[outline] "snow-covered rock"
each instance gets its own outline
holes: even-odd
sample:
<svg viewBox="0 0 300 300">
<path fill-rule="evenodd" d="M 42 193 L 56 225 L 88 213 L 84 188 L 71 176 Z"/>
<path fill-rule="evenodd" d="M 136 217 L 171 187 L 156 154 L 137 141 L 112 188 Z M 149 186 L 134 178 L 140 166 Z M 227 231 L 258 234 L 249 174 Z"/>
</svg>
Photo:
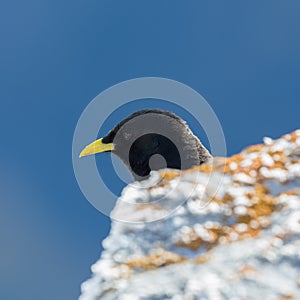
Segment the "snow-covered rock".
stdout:
<svg viewBox="0 0 300 300">
<path fill-rule="evenodd" d="M 92 266 L 93 277 L 82 284 L 82 294 L 79 300 L 114 299 L 129 300 L 174 299 L 300 299 L 300 129 L 277 140 L 265 138 L 263 144 L 249 147 L 239 154 L 229 158 L 214 158 L 212 162 L 185 171 L 165 170 L 152 173 L 150 179 L 140 183 L 135 183 L 125 188 L 112 213 L 112 228 L 110 234 L 103 242 L 104 250 L 99 261 Z"/>
</svg>

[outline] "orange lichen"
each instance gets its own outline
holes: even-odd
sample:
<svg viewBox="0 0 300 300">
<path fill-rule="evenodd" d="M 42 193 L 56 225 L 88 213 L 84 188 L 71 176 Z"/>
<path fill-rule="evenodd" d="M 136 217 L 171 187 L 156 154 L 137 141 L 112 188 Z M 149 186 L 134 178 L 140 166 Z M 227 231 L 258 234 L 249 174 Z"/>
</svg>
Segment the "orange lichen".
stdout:
<svg viewBox="0 0 300 300">
<path fill-rule="evenodd" d="M 207 233 L 209 236 L 209 240 L 204 240 L 199 236 L 198 235 L 194 229 L 191 229 L 190 231 L 184 239 L 179 239 L 176 243 L 176 247 L 181 247 L 188 248 L 195 251 L 201 247 L 206 248 L 204 249 L 209 250 L 211 249 L 218 244 L 218 240 L 219 238 L 224 236 L 228 236 L 228 228 L 227 226 L 223 226 L 223 227 L 207 229 Z"/>
<path fill-rule="evenodd" d="M 253 267 L 249 265 L 245 265 L 237 272 L 241 275 L 246 276 L 251 275 L 255 275 L 257 274 L 257 270 Z"/>
<path fill-rule="evenodd" d="M 291 142 L 295 143 L 300 136 L 300 130 L 298 130 L 300 129 L 296 130 L 293 132 L 292 133 L 283 135 L 282 138 L 290 142 Z"/>
<path fill-rule="evenodd" d="M 137 204 L 136 206 L 136 210 L 139 210 L 137 211 L 146 209 L 157 210 L 161 210 L 164 208 L 159 205 L 154 203 L 140 203 L 142 204 Z"/>
<path fill-rule="evenodd" d="M 129 268 L 140 268 L 145 270 L 154 269 L 170 265 L 170 264 L 181 263 L 187 260 L 187 258 L 183 256 L 177 254 L 163 249 L 157 249 L 156 251 L 149 255 L 133 259 L 127 261 L 126 264 Z"/>
<path fill-rule="evenodd" d="M 282 195 L 294 196 L 298 196 L 299 195 L 299 191 L 296 189 L 291 189 L 293 190 L 288 190 L 283 192 L 279 194 L 279 196 Z"/>
<path fill-rule="evenodd" d="M 164 170 L 160 171 L 160 176 L 162 180 L 169 181 L 181 175 L 180 174 L 177 170 L 177 172 L 175 171 L 167 171 Z"/>
<path fill-rule="evenodd" d="M 155 186 L 151 186 L 147 189 L 150 191 L 158 187 L 166 187 L 169 183 L 172 180 L 180 176 L 181 174 L 181 172 L 177 170 L 173 169 L 175 170 L 160 170 L 159 173 L 160 179 L 161 179 L 159 183 L 158 182 Z"/>
<path fill-rule="evenodd" d="M 208 164 L 204 164 L 197 166 L 192 167 L 192 168 L 185 171 L 184 170 L 185 175 L 187 173 L 193 173 L 197 171 L 200 172 L 209 173 L 213 171 L 214 171 L 213 166 L 211 163 L 206 163 Z"/>
<path fill-rule="evenodd" d="M 183 241 L 183 239 L 179 239 L 176 243 L 176 246 L 179 247 L 188 248 L 192 250 L 196 250 L 200 248 L 202 245 L 206 243 L 206 242 L 201 239 L 193 229 L 187 234 L 187 235 Z M 189 241 L 186 241 L 187 240 Z"/>
<path fill-rule="evenodd" d="M 253 145 L 248 147 L 244 150 L 246 153 L 257 152 L 261 151 L 265 145 L 261 144 L 256 144 L 258 145 Z"/>
<path fill-rule="evenodd" d="M 284 294 L 278 299 L 281 300 L 293 300 L 296 298 L 291 294 Z"/>
<path fill-rule="evenodd" d="M 206 262 L 211 259 L 211 255 L 207 255 L 206 253 L 206 255 L 202 255 L 195 258 L 194 259 L 193 261 L 197 264 L 201 264 Z"/>
<path fill-rule="evenodd" d="M 255 197 L 257 197 L 258 201 L 257 203 L 252 206 L 252 207 L 255 212 L 257 217 L 262 216 L 267 216 L 274 212 L 275 208 L 275 198 L 269 195 L 269 191 L 264 185 L 260 184 L 256 184 L 255 187 Z"/>
<path fill-rule="evenodd" d="M 296 141 L 298 137 L 297 131 L 295 131 L 291 133 L 290 136 L 290 141 L 292 142 L 296 142 Z"/>
<path fill-rule="evenodd" d="M 235 205 L 232 203 L 234 199 L 230 194 L 226 193 L 223 199 L 214 198 L 211 200 L 219 203 L 221 202 L 231 207 L 231 216 L 236 218 L 236 222 L 232 224 L 232 222 L 227 224 L 227 220 L 230 220 L 229 216 L 223 217 L 223 226 L 218 226 L 206 229 L 209 239 L 203 240 L 192 227 L 189 232 L 184 234 L 185 236 L 177 240 L 176 246 L 188 248 L 192 250 L 196 250 L 202 247 L 204 249 L 209 250 L 219 244 L 221 238 L 225 238 L 227 242 L 237 241 L 243 239 L 256 237 L 261 231 L 261 230 L 269 225 L 269 221 L 268 219 L 275 210 L 276 197 L 269 196 L 269 190 L 262 184 L 255 184 L 253 192 L 246 194 L 249 200 L 251 205 L 246 208 L 246 213 L 243 215 L 237 215 L 234 211 Z M 256 227 L 251 226 L 251 221 L 255 221 L 257 225 Z M 241 230 L 239 224 L 242 224 L 244 230 Z M 232 239 L 233 234 L 236 238 Z"/>
</svg>

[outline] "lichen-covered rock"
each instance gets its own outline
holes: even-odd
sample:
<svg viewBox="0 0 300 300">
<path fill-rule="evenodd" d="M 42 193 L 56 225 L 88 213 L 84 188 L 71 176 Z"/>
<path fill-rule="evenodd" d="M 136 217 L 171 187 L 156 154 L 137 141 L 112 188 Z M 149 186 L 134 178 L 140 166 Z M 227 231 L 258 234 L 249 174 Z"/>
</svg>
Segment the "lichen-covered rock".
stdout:
<svg viewBox="0 0 300 300">
<path fill-rule="evenodd" d="M 274 299 L 300 299 L 300 129 L 277 140 L 265 138 L 263 144 L 249 147 L 239 154 L 229 158 L 214 158 L 212 162 L 185 171 L 167 170 L 152 173 L 149 180 L 132 184 L 125 188 L 112 214 L 113 219 L 127 222 L 113 221 L 110 235 L 103 242 L 104 250 L 98 262 L 92 266 L 93 277 L 82 284 L 82 294 L 79 300 L 114 299 L 128 300 L 143 299 Z"/>
</svg>

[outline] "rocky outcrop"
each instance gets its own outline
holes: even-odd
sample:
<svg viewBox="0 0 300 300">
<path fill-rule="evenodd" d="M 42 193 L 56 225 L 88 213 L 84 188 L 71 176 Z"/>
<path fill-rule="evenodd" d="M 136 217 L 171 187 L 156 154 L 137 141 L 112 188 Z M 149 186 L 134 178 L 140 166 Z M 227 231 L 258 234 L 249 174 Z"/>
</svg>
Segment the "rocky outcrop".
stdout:
<svg viewBox="0 0 300 300">
<path fill-rule="evenodd" d="M 112 228 L 110 234 L 103 242 L 104 250 L 99 260 L 92 267 L 93 277 L 82 284 L 82 294 L 79 300 L 114 299 L 128 300 L 143 299 L 287 299 L 300 299 L 300 129 L 277 140 L 265 138 L 263 144 L 249 147 L 239 154 L 229 158 L 215 158 L 209 163 L 185 171 L 165 170 L 152 173 L 149 180 L 132 184 L 125 188 L 112 213 L 112 218 L 119 221 L 112 221 Z"/>
</svg>

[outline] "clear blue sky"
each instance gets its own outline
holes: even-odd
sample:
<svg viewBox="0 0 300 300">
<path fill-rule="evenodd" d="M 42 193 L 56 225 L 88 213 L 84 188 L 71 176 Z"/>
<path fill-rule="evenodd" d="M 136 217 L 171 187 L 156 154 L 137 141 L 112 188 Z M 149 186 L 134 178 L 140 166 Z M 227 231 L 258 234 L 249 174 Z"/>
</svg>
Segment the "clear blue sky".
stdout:
<svg viewBox="0 0 300 300">
<path fill-rule="evenodd" d="M 299 127 L 300 97 L 300 4 L 299 0 L 207 1 L 154 1 L 124 1 L 96 0 L 88 1 L 12 0 L 2 2 L 0 8 L 0 97 L 1 101 L 0 120 L 1 145 L 0 150 L 0 299 L 29 300 L 36 299 L 51 300 L 56 299 L 69 300 L 78 298 L 81 282 L 90 276 L 90 266 L 98 258 L 101 249 L 100 241 L 108 234 L 110 220 L 96 211 L 84 197 L 78 187 L 73 173 L 71 157 L 72 137 L 77 120 L 87 103 L 104 89 L 121 81 L 142 76 L 159 76 L 178 80 L 190 86 L 202 94 L 213 108 L 221 121 L 226 138 L 229 155 L 235 153 L 248 145 L 260 142 L 263 136 L 277 137 Z"/>
</svg>

